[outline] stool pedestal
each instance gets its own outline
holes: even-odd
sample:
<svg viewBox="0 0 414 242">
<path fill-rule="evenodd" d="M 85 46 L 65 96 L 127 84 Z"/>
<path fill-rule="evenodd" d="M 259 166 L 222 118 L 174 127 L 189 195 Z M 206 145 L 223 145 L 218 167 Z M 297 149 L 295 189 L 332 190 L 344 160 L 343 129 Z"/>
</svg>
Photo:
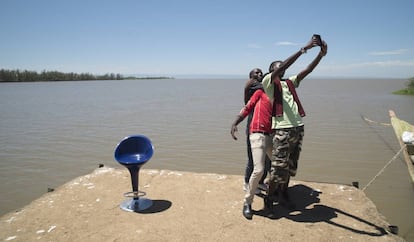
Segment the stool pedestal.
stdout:
<svg viewBox="0 0 414 242">
<path fill-rule="evenodd" d="M 124 193 L 124 196 L 130 198 L 120 203 L 120 208 L 126 211 L 132 212 L 136 212 L 141 211 L 147 209 L 152 206 L 153 202 L 149 199 L 142 197 L 146 195 L 146 193 L 138 190 L 139 179 L 139 175 L 140 167 L 130 167 L 128 169 L 130 173 L 133 191 L 131 192 Z"/>
</svg>

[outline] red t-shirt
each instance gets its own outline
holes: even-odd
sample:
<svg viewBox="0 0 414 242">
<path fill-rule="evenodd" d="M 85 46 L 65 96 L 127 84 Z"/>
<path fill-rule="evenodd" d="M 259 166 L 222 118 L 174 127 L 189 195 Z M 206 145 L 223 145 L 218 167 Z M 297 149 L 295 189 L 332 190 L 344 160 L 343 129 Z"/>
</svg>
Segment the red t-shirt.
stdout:
<svg viewBox="0 0 414 242">
<path fill-rule="evenodd" d="M 240 114 L 244 119 L 250 113 L 254 111 L 252 120 L 250 126 L 250 133 L 257 132 L 264 132 L 271 133 L 272 131 L 271 126 L 272 104 L 269 98 L 263 90 L 259 89 L 254 93 L 246 105 L 241 109 Z"/>
</svg>

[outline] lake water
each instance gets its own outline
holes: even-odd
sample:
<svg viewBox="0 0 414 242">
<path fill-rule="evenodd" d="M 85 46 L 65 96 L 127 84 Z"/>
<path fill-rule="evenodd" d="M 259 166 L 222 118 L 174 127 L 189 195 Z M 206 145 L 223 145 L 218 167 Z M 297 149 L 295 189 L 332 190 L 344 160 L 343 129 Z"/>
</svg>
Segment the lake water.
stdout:
<svg viewBox="0 0 414 242">
<path fill-rule="evenodd" d="M 45 193 L 49 187 L 54 188 L 79 176 L 87 174 L 102 164 L 123 169 L 112 157 L 117 144 L 123 137 L 134 134 L 144 134 L 151 139 L 155 147 L 154 156 L 143 168 L 219 173 L 243 175 L 246 159 L 244 131 L 245 121 L 239 125 L 239 141 L 233 141 L 230 135 L 230 126 L 242 106 L 245 79 L 169 79 L 158 80 L 91 81 L 75 82 L 9 83 L 0 83 L 0 215 L 18 209 Z M 391 127 L 367 122 L 361 117 L 365 117 L 378 122 L 389 123 L 388 110 L 393 108 L 399 117 L 414 123 L 414 97 L 394 95 L 390 92 L 406 87 L 403 79 L 325 79 L 309 78 L 304 81 L 298 91 L 307 113 L 305 120 L 305 138 L 296 180 L 301 180 L 350 184 L 357 180 L 362 188 L 380 171 L 399 149 L 398 143 Z M 365 191 L 367 195 L 391 224 L 399 226 L 399 235 L 414 242 L 414 191 L 404 162 L 399 158 L 391 163 Z"/>
</svg>

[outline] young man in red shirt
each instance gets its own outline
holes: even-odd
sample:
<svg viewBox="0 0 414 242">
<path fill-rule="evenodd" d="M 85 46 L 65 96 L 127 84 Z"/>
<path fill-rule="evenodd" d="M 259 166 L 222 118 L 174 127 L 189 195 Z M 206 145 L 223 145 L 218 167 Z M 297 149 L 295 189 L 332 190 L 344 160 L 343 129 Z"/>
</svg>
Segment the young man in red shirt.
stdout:
<svg viewBox="0 0 414 242">
<path fill-rule="evenodd" d="M 250 71 L 249 75 L 249 79 L 246 83 L 244 91 L 244 105 L 246 105 L 255 91 L 262 88 L 261 79 L 263 78 L 263 74 L 262 70 L 258 68 L 255 68 Z M 249 136 L 250 132 L 250 125 L 253 115 L 251 111 L 247 118 L 246 129 L 246 139 L 247 157 L 247 161 L 244 180 L 243 189 L 245 192 L 248 188 L 250 178 L 254 168 L 250 140 Z M 265 169 L 261 178 L 259 182 L 258 189 L 255 190 L 256 194 L 261 193 L 261 191 L 267 191 L 267 186 L 264 181 L 270 168 L 270 157 L 266 156 L 265 163 Z"/>
<path fill-rule="evenodd" d="M 261 178 L 264 172 L 265 160 L 267 154 L 270 158 L 272 154 L 271 120 L 272 108 L 272 104 L 266 93 L 261 89 L 256 90 L 247 103 L 242 109 L 236 119 L 233 123 L 231 129 L 231 134 L 234 140 L 238 140 L 234 133 L 237 132 L 237 125 L 245 119 L 249 114 L 253 112 L 252 119 L 250 123 L 250 132 L 249 136 L 253 161 L 253 171 L 250 177 L 248 185 L 245 192 L 243 210 L 243 215 L 248 219 L 252 219 L 253 213 L 251 207 L 255 193 Z"/>
</svg>

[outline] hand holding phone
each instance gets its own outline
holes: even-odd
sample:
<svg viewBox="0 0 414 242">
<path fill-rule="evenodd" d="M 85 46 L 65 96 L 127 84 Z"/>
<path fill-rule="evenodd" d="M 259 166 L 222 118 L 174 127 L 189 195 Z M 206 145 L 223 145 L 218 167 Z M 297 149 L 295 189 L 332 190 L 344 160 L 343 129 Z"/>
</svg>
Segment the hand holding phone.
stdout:
<svg viewBox="0 0 414 242">
<path fill-rule="evenodd" d="M 319 34 L 314 34 L 312 38 L 317 41 L 317 45 L 319 46 L 322 46 L 322 42 L 321 37 Z"/>
</svg>

